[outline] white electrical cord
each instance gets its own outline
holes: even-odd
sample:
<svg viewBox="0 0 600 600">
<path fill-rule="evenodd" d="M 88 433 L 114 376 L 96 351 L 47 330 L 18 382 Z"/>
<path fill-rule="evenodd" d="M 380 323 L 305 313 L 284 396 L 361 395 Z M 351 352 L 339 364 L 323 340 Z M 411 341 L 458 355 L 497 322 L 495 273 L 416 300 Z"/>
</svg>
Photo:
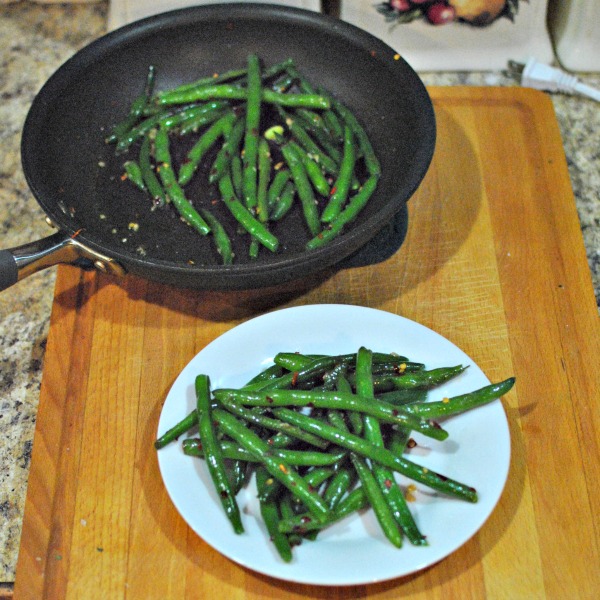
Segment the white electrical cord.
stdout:
<svg viewBox="0 0 600 600">
<path fill-rule="evenodd" d="M 569 94 L 579 94 L 600 102 L 600 90 L 584 84 L 575 76 L 569 74 L 559 69 L 539 62 L 533 58 L 529 58 L 525 64 L 513 61 L 509 61 L 509 68 L 511 72 L 520 75 L 522 86 L 550 92 L 559 92 Z"/>
</svg>

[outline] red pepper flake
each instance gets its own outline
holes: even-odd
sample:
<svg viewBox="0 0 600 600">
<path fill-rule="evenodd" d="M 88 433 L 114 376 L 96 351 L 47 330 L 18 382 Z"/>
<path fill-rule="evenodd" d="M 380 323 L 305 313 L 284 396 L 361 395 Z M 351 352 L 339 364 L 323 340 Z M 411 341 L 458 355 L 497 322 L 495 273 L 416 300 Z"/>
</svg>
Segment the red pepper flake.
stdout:
<svg viewBox="0 0 600 600">
<path fill-rule="evenodd" d="M 296 386 L 299 374 L 298 370 L 297 372 L 296 370 L 295 372 L 293 372 L 291 384 L 292 386 Z"/>
<path fill-rule="evenodd" d="M 335 186 L 333 187 L 332 187 L 330 191 L 330 195 L 332 195 L 336 193 L 337 189 L 337 187 Z"/>
<path fill-rule="evenodd" d="M 384 482 L 385 487 L 388 489 L 390 489 L 392 486 L 392 481 L 390 479 L 386 479 Z"/>
<path fill-rule="evenodd" d="M 128 177 L 125 173 L 121 175 L 120 179 L 121 181 L 125 181 Z"/>
<path fill-rule="evenodd" d="M 408 448 L 411 449 L 417 446 L 417 442 L 412 438 L 409 438 L 407 445 Z"/>
<path fill-rule="evenodd" d="M 288 470 L 285 465 L 281 464 L 278 465 L 278 466 L 281 471 L 285 474 L 288 474 Z"/>
<path fill-rule="evenodd" d="M 80 228 L 71 235 L 71 239 L 74 239 L 80 235 L 84 230 L 84 228 Z"/>
<path fill-rule="evenodd" d="M 377 52 L 375 50 L 371 50 L 370 53 L 370 54 L 372 57 L 376 57 L 377 56 Z"/>
<path fill-rule="evenodd" d="M 304 516 L 301 518 L 301 522 L 304 524 L 311 522 L 313 520 L 308 516 Z"/>
<path fill-rule="evenodd" d="M 272 404 L 274 401 L 272 397 L 267 396 L 266 399 L 266 401 L 270 404 Z"/>
</svg>

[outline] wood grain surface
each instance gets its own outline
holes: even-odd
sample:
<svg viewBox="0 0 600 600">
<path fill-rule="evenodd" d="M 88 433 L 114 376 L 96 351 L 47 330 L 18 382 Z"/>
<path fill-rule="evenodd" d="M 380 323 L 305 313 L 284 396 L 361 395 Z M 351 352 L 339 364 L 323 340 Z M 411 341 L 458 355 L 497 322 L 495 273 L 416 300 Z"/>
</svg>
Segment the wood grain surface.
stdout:
<svg viewBox="0 0 600 600">
<path fill-rule="evenodd" d="M 37 422 L 14 597 L 21 599 L 201 598 L 251 600 L 270 598 L 405 598 L 592 599 L 600 596 L 600 467 L 598 393 L 600 389 L 600 339 L 599 320 L 561 141 L 550 100 L 540 92 L 515 88 L 431 88 L 439 131 L 433 165 L 409 205 L 409 235 L 399 252 L 383 263 L 346 271 L 290 289 L 234 294 L 181 291 L 130 277 L 121 281 L 69 267 L 59 267 Z M 326 588 L 284 583 L 239 567 L 213 550 L 191 531 L 176 512 L 163 487 L 152 446 L 161 407 L 169 387 L 187 362 L 211 340 L 248 318 L 271 309 L 309 303 L 346 303 L 379 308 L 417 321 L 441 333 L 469 354 L 493 381 L 514 374 L 518 383 L 503 400 L 510 426 L 512 450 L 510 475 L 501 501 L 479 533 L 451 556 L 425 571 L 407 577 L 368 586 Z"/>
</svg>

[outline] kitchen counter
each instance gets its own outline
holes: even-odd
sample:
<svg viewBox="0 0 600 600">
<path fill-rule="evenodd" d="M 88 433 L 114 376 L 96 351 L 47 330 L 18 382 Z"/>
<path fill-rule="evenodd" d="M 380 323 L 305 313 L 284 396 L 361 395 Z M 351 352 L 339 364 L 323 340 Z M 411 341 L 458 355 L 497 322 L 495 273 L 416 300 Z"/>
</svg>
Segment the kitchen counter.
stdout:
<svg viewBox="0 0 600 600">
<path fill-rule="evenodd" d="M 68 57 L 104 32 L 106 27 L 107 3 L 67 5 L 41 5 L 20 2 L 0 6 L 0 223 L 3 247 L 13 247 L 49 234 L 43 213 L 29 191 L 21 171 L 19 148 L 21 130 L 29 105 L 42 84 Z M 54 268 L 33 276 L 0 294 L 0 549 L 0 582 L 14 582 L 29 464 L 54 284 Z M 576 97 L 554 96 L 553 101 L 562 136 L 598 304 L 600 300 L 600 113 L 597 102 Z M 502 73 L 422 73 L 426 85 L 516 85 L 515 81 Z M 588 75 L 583 79 L 592 86 L 600 87 L 600 75 Z"/>
</svg>

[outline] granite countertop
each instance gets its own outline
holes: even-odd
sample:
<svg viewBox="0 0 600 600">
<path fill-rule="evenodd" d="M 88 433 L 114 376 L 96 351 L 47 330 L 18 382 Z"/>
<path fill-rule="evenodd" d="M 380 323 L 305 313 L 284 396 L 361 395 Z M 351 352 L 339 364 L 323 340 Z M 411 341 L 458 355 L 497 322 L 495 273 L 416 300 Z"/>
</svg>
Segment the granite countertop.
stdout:
<svg viewBox="0 0 600 600">
<path fill-rule="evenodd" d="M 51 231 L 45 222 L 44 214 L 30 192 L 21 171 L 19 146 L 20 134 L 27 111 L 36 93 L 49 76 L 71 55 L 106 31 L 107 2 L 76 4 L 36 4 L 23 1 L 10 4 L 0 4 L 0 228 L 3 248 L 13 247 L 48 235 Z M 45 347 L 53 295 L 55 269 L 49 269 L 33 276 L 0 294 L 0 549 L 0 583 L 14 580 Z M 600 113 L 598 104 L 586 99 L 556 95 L 553 100 L 562 135 L 597 300 L 600 307 Z M 515 81 L 503 73 L 421 73 L 426 85 L 516 85 Z M 600 74 L 583 76 L 584 81 L 600 89 Z"/>
</svg>

